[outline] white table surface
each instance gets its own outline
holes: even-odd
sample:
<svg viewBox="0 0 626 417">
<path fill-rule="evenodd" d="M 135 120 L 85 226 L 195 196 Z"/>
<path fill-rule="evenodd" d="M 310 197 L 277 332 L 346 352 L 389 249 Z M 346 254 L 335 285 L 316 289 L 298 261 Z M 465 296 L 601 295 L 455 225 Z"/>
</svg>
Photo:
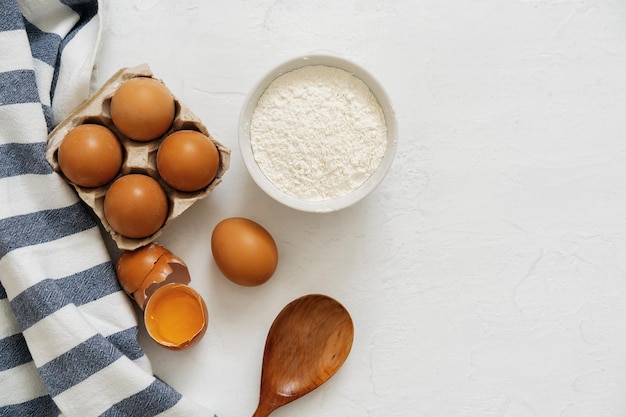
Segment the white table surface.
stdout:
<svg viewBox="0 0 626 417">
<path fill-rule="evenodd" d="M 179 353 L 160 348 L 142 335 L 142 342 L 158 376 L 188 396 L 214 409 L 220 417 L 250 416 L 257 405 L 264 340 L 275 314 L 291 300 L 308 293 L 325 293 L 344 303 L 355 321 L 355 340 L 349 360 L 325 386 L 275 412 L 274 416 L 465 417 L 610 417 L 626 416 L 626 76 L 626 3 L 621 0 L 511 0 L 173 1 L 103 1 L 104 29 L 93 85 L 96 89 L 119 68 L 145 63 L 198 115 L 216 138 L 232 150 L 231 167 L 215 191 L 176 220 L 159 240 L 189 264 L 193 286 L 203 294 L 209 309 L 211 327 L 199 345 Z M 275 203 L 254 184 L 242 163 L 237 144 L 237 120 L 246 94 L 267 71 L 286 60 L 309 53 L 328 53 L 346 58 L 367 69 L 385 87 L 396 109 L 400 134 L 396 159 L 388 176 L 370 197 L 343 211 L 326 215 L 301 213 Z M 218 220 L 239 215 L 258 221 L 274 235 L 281 257 L 275 276 L 263 286 L 248 289 L 228 282 L 217 270 L 210 252 L 210 235 Z"/>
</svg>

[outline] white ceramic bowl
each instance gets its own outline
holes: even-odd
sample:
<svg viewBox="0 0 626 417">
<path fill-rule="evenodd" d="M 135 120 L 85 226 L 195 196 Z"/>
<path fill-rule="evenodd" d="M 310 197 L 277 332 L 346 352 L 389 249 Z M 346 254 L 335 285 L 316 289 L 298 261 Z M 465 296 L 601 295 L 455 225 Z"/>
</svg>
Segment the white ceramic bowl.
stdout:
<svg viewBox="0 0 626 417">
<path fill-rule="evenodd" d="M 397 144 L 397 124 L 394 111 L 387 95 L 382 87 L 370 74 L 360 67 L 344 59 L 326 55 L 311 55 L 293 59 L 282 64 L 272 70 L 259 81 L 245 100 L 239 119 L 239 147 L 245 165 L 256 184 L 270 196 L 279 202 L 287 206 L 301 211 L 321 213 L 336 211 L 352 205 L 361 200 L 375 189 L 387 174 L 394 158 Z M 315 201 L 303 200 L 295 198 L 282 191 L 267 178 L 260 169 L 254 156 L 250 138 L 250 128 L 252 116 L 258 101 L 272 81 L 284 74 L 299 68 L 313 65 L 322 65 L 342 69 L 351 73 L 365 83 L 376 98 L 384 114 L 387 131 L 387 145 L 383 159 L 376 170 L 360 187 L 349 193 L 333 199 Z"/>
</svg>

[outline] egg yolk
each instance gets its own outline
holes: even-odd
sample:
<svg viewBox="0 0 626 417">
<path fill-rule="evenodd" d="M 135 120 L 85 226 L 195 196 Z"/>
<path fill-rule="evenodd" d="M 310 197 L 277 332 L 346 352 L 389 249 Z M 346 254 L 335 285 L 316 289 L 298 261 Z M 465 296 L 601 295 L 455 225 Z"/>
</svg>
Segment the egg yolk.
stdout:
<svg viewBox="0 0 626 417">
<path fill-rule="evenodd" d="M 154 293 L 146 306 L 145 319 L 147 330 L 156 341 L 175 346 L 179 346 L 191 341 L 196 336 L 202 332 L 206 325 L 207 317 L 206 309 L 201 299 L 194 290 L 186 286 L 177 284 L 170 284 L 160 288 Z"/>
</svg>

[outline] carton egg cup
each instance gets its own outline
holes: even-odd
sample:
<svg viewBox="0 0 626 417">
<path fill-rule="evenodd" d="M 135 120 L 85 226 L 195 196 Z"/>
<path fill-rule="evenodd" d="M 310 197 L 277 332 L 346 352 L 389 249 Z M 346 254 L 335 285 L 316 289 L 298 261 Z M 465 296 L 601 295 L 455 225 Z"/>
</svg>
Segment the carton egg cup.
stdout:
<svg viewBox="0 0 626 417">
<path fill-rule="evenodd" d="M 181 102 L 174 95 L 175 105 L 175 118 L 169 130 L 159 138 L 146 142 L 133 141 L 121 133 L 112 122 L 110 114 L 110 104 L 113 94 L 122 83 L 134 77 L 154 77 L 147 63 L 131 68 L 123 68 L 116 73 L 97 91 L 54 129 L 48 137 L 46 157 L 52 168 L 72 185 L 80 197 L 93 211 L 119 248 L 125 250 L 133 250 L 154 241 L 172 221 L 197 201 L 206 197 L 221 182 L 222 177 L 229 167 L 231 151 L 213 138 L 199 119 Z M 139 239 L 126 237 L 114 231 L 104 216 L 104 197 L 111 184 L 121 176 L 135 173 L 149 175 L 162 186 L 168 197 L 168 215 L 162 227 L 152 235 Z M 89 188 L 76 185 L 64 176 L 58 163 L 58 149 L 67 133 L 76 126 L 87 123 L 100 124 L 110 129 L 118 137 L 123 149 L 123 162 L 119 173 L 111 182 L 99 187 Z M 156 164 L 156 155 L 161 144 L 166 137 L 178 130 L 196 130 L 209 137 L 217 148 L 219 156 L 219 167 L 215 178 L 207 187 L 195 192 L 182 192 L 174 189 L 166 184 L 159 175 Z"/>
</svg>

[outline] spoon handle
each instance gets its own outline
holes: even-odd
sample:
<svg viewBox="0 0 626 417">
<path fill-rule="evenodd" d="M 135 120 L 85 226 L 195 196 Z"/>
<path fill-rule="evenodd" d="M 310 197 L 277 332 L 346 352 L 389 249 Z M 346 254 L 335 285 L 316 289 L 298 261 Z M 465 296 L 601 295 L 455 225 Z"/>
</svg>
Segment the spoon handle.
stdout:
<svg viewBox="0 0 626 417">
<path fill-rule="evenodd" d="M 261 401 L 258 406 L 252 417 L 268 417 L 275 409 L 276 408 L 270 406 L 265 402 Z"/>
</svg>

